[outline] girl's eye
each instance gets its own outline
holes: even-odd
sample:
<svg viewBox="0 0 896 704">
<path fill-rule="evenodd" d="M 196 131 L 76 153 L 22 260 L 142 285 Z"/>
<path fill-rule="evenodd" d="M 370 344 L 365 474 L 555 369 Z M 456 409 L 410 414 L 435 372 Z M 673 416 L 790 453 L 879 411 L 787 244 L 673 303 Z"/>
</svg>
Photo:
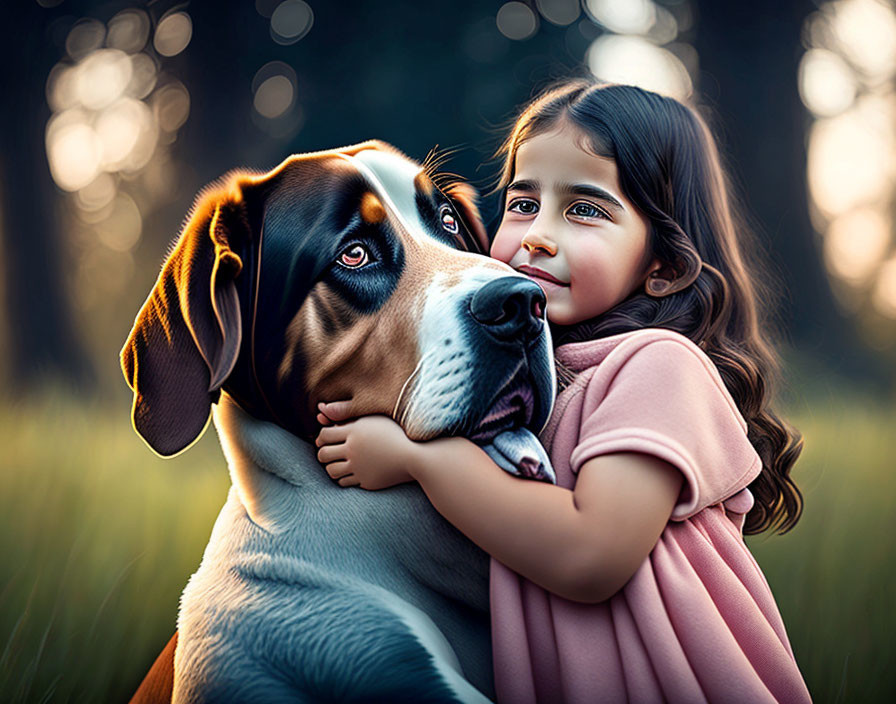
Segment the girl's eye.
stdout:
<svg viewBox="0 0 896 704">
<path fill-rule="evenodd" d="M 344 267 L 351 269 L 357 269 L 369 263 L 370 259 L 370 255 L 368 249 L 360 244 L 352 244 L 337 257 L 337 262 Z"/>
<path fill-rule="evenodd" d="M 536 201 L 529 199 L 517 199 L 510 203 L 507 208 L 508 211 L 517 212 L 521 214 L 528 215 L 534 214 L 538 212 L 538 204 Z"/>
<path fill-rule="evenodd" d="M 601 209 L 591 203 L 583 202 L 573 204 L 569 211 L 574 216 L 585 218 L 592 218 L 596 217 L 601 218 L 608 219 L 607 214 Z"/>
<path fill-rule="evenodd" d="M 445 230 L 453 234 L 457 234 L 459 230 L 459 225 L 456 217 L 450 206 L 444 204 L 440 209 L 440 220 L 442 225 Z"/>
</svg>

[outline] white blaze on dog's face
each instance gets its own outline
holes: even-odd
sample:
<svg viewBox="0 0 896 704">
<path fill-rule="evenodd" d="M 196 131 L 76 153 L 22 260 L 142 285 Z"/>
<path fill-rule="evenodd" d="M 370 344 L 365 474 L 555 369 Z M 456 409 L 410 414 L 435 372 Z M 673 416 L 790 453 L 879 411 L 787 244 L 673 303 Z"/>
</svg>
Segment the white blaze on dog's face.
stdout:
<svg viewBox="0 0 896 704">
<path fill-rule="evenodd" d="M 361 179 L 352 206 L 346 206 L 347 225 L 339 234 L 338 254 L 324 268 L 288 326 L 283 357 L 278 370 L 278 386 L 285 389 L 295 384 L 294 370 L 302 369 L 301 396 L 312 403 L 351 398 L 356 414 L 381 413 L 393 416 L 413 439 L 426 439 L 441 434 L 477 434 L 487 420 L 491 434 L 511 425 L 534 424 L 539 431 L 553 400 L 554 378 L 547 327 L 543 319 L 543 299 L 537 286 L 499 261 L 457 249 L 464 225 L 452 202 L 437 189 L 423 167 L 396 152 L 370 149 L 339 155 Z M 467 213 L 463 219 L 478 218 L 478 212 Z M 497 404 L 502 410 L 488 417 Z"/>
</svg>

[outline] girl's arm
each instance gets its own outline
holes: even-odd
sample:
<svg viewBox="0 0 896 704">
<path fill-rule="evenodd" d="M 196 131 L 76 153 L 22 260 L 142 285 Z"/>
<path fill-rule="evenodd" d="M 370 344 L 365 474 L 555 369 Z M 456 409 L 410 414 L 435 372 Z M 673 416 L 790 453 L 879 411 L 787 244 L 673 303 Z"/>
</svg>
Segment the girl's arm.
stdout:
<svg viewBox="0 0 896 704">
<path fill-rule="evenodd" d="M 671 464 L 652 456 L 635 453 L 620 453 L 594 458 L 581 467 L 574 491 L 548 484 L 521 479 L 504 472 L 477 446 L 464 438 L 444 438 L 422 443 L 410 441 L 395 422 L 383 416 L 371 416 L 323 430 L 318 440 L 320 458 L 330 474 L 344 486 L 361 484 L 362 488 L 381 488 L 405 481 L 417 480 L 435 508 L 477 545 L 516 572 L 553 593 L 578 602 L 595 603 L 609 598 L 629 580 L 654 546 L 670 516 L 680 490 L 683 477 Z"/>
<path fill-rule="evenodd" d="M 594 603 L 607 599 L 624 586 L 653 548 L 670 516 L 681 486 L 682 474 L 663 460 L 643 454 L 623 453 L 596 457 L 582 465 L 574 491 L 548 484 L 518 479 L 498 468 L 479 447 L 464 438 L 450 438 L 421 445 L 412 473 L 438 511 L 488 553 L 529 580 L 561 596 L 576 601 Z"/>
</svg>

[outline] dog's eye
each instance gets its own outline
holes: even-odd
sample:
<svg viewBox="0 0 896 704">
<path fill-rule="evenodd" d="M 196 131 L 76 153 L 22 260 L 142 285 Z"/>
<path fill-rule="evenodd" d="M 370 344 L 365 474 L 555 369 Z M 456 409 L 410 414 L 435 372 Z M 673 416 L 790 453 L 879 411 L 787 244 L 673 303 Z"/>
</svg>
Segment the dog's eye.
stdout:
<svg viewBox="0 0 896 704">
<path fill-rule="evenodd" d="M 443 228 L 447 231 L 453 234 L 457 234 L 459 230 L 459 226 L 458 221 L 451 207 L 447 205 L 443 205 L 440 209 L 440 218 Z"/>
<path fill-rule="evenodd" d="M 369 263 L 370 259 L 369 252 L 366 247 L 360 244 L 353 244 L 341 253 L 337 259 L 337 262 L 344 267 L 354 269 L 359 268 Z"/>
</svg>

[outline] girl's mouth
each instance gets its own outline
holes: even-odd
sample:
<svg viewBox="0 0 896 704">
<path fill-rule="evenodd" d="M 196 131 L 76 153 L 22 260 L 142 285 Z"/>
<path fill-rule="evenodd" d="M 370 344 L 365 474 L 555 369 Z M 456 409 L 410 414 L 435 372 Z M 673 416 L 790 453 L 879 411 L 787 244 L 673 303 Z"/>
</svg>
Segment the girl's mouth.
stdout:
<svg viewBox="0 0 896 704">
<path fill-rule="evenodd" d="M 517 270 L 525 274 L 531 278 L 536 279 L 536 283 L 546 282 L 557 286 L 569 287 L 569 283 L 561 281 L 549 273 L 539 268 L 524 264 L 521 264 Z"/>
<path fill-rule="evenodd" d="M 525 264 L 523 264 L 518 267 L 518 271 L 519 271 L 533 278 L 541 279 L 556 285 L 564 286 L 568 286 L 568 283 L 561 281 L 546 271 L 536 267 Z"/>
</svg>

